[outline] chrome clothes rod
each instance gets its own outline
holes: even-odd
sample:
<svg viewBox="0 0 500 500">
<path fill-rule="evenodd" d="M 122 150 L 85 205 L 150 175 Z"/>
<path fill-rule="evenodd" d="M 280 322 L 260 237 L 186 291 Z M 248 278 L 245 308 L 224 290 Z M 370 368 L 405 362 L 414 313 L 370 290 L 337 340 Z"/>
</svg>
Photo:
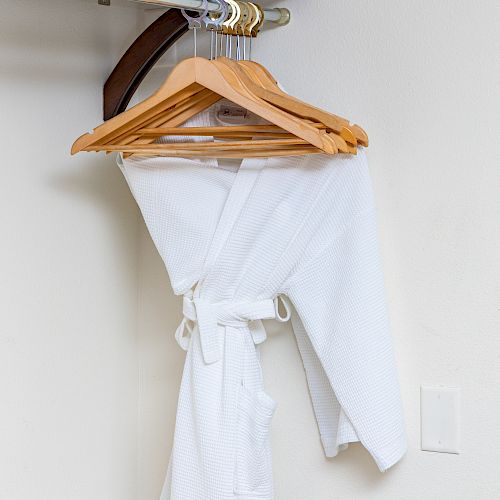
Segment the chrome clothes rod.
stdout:
<svg viewBox="0 0 500 500">
<path fill-rule="evenodd" d="M 202 0 L 178 0 L 174 1 L 158 0 L 131 0 L 140 3 L 152 5 L 159 7 L 165 7 L 200 11 L 203 3 Z M 287 25 L 290 21 L 290 11 L 285 8 L 275 8 L 271 9 L 264 9 L 264 17 L 265 21 L 275 23 L 279 25 Z M 216 2 L 208 1 L 209 12 L 219 12 L 219 6 Z"/>
</svg>

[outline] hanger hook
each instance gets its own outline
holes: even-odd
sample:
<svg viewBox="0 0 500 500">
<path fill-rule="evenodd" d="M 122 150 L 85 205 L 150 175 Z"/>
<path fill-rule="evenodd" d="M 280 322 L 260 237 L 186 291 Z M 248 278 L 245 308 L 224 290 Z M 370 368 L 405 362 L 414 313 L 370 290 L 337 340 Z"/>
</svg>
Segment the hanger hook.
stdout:
<svg viewBox="0 0 500 500">
<path fill-rule="evenodd" d="M 208 0 L 202 0 L 202 13 L 197 17 L 193 17 L 188 14 L 185 9 L 180 9 L 183 16 L 188 22 L 189 29 L 193 29 L 194 39 L 194 57 L 197 57 L 197 36 L 196 34 L 198 29 L 202 27 L 202 20 L 207 16 L 209 9 Z"/>
<path fill-rule="evenodd" d="M 237 4 L 235 0 L 225 0 L 230 5 L 231 9 L 231 16 L 223 25 L 225 29 L 227 37 L 226 40 L 226 57 L 231 58 L 232 54 L 232 37 L 235 33 L 234 28 L 237 21 L 239 19 L 240 13 L 239 5 Z"/>
<path fill-rule="evenodd" d="M 245 60 L 250 59 L 249 54 L 247 51 L 247 38 L 250 38 L 251 43 L 251 30 L 258 21 L 258 11 L 254 5 L 250 2 L 245 2 L 247 13 L 247 17 L 246 21 L 242 27 L 243 35 L 243 59 Z"/>
<path fill-rule="evenodd" d="M 207 29 L 219 29 L 223 23 L 227 20 L 229 14 L 229 10 L 228 3 L 224 0 L 213 0 L 218 3 L 219 7 L 220 13 L 216 12 L 217 13 L 208 13 L 203 19 L 204 22 Z"/>
<path fill-rule="evenodd" d="M 255 12 L 255 16 L 248 26 L 249 35 L 250 39 L 249 56 L 249 60 L 253 59 L 252 58 L 252 50 L 253 38 L 255 38 L 262 24 L 263 20 L 263 12 L 257 4 L 248 1 L 249 8 Z"/>
<path fill-rule="evenodd" d="M 251 10 L 247 2 L 243 1 L 237 1 L 240 9 L 240 16 L 237 23 L 236 28 L 237 37 L 238 43 L 238 60 L 245 59 L 246 57 L 246 50 L 245 35 L 246 27 L 251 17 Z"/>
<path fill-rule="evenodd" d="M 212 60 L 217 58 L 217 52 L 218 44 L 217 39 L 218 33 L 221 29 L 223 23 L 227 20 L 229 12 L 229 8 L 227 2 L 224 0 L 214 0 L 218 3 L 220 12 L 218 13 L 208 13 L 203 19 L 205 26 L 207 30 L 211 31 L 210 52 L 210 59 Z"/>
<path fill-rule="evenodd" d="M 260 21 L 260 12 L 256 4 L 252 3 L 253 2 L 248 2 L 249 9 L 254 12 L 253 13 L 252 17 L 247 27 L 249 33 L 248 36 L 252 36 L 253 31 Z"/>
<path fill-rule="evenodd" d="M 263 25 L 265 20 L 264 16 L 264 12 L 262 8 L 259 4 L 254 4 L 257 9 L 259 13 L 259 19 L 257 24 L 254 28 L 254 35 L 256 38 L 261 29 Z"/>
</svg>

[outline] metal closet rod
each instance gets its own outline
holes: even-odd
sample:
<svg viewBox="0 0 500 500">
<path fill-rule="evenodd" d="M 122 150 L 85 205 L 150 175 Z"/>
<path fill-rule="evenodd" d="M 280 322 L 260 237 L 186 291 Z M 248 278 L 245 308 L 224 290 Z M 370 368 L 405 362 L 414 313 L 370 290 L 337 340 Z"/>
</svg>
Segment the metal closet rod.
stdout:
<svg viewBox="0 0 500 500">
<path fill-rule="evenodd" d="M 131 0 L 139 3 L 143 3 L 153 5 L 160 7 L 166 7 L 182 9 L 195 10 L 200 11 L 203 4 L 202 0 L 177 0 L 173 1 L 157 0 Z M 279 25 L 287 25 L 290 21 L 290 11 L 285 8 L 275 8 L 271 9 L 264 9 L 264 17 L 265 21 L 275 23 Z M 219 12 L 219 6 L 216 2 L 208 1 L 209 12 Z"/>
</svg>

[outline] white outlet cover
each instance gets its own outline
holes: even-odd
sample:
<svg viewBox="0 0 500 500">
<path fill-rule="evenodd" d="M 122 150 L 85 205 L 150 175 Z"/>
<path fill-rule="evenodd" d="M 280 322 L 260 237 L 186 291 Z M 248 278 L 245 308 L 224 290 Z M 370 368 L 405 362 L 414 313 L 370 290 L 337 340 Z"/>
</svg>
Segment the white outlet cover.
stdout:
<svg viewBox="0 0 500 500">
<path fill-rule="evenodd" d="M 460 389 L 435 386 L 421 386 L 421 449 L 424 451 L 429 451 L 458 454 L 460 443 Z"/>
</svg>

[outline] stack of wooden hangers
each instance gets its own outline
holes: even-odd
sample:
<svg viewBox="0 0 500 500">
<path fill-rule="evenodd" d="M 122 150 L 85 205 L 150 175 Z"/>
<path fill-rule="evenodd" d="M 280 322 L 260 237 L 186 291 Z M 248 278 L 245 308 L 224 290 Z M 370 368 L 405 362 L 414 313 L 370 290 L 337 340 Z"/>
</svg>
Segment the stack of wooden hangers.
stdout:
<svg viewBox="0 0 500 500">
<path fill-rule="evenodd" d="M 213 60 L 195 57 L 184 60 L 176 66 L 163 84 L 152 96 L 80 137 L 72 146 L 72 155 L 81 151 L 118 151 L 126 155 L 184 157 L 240 158 L 302 155 L 324 153 L 332 155 L 337 153 L 356 154 L 358 145 L 368 146 L 368 138 L 363 129 L 345 119 L 296 99 L 283 91 L 269 71 L 260 64 L 240 56 L 239 60 L 219 56 L 211 49 Z M 226 37 L 251 38 L 256 36 L 263 21 L 262 9 L 253 3 L 217 0 L 221 6 L 229 5 L 217 19 L 210 18 L 210 25 Z M 207 127 L 181 127 L 186 121 L 205 110 L 223 98 L 227 99 L 265 120 L 269 124 Z M 202 142 L 156 143 L 159 136 L 203 136 L 208 139 Z"/>
</svg>

